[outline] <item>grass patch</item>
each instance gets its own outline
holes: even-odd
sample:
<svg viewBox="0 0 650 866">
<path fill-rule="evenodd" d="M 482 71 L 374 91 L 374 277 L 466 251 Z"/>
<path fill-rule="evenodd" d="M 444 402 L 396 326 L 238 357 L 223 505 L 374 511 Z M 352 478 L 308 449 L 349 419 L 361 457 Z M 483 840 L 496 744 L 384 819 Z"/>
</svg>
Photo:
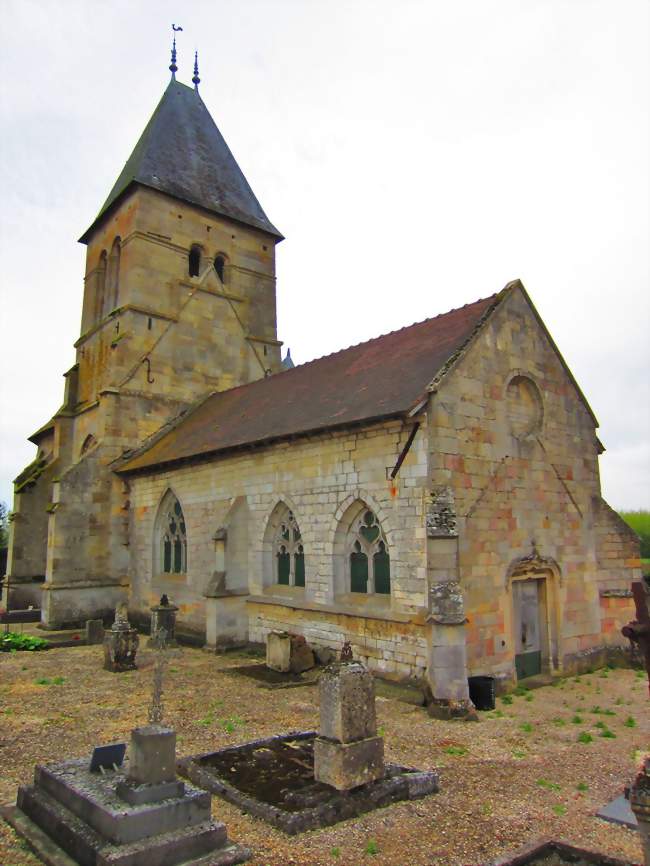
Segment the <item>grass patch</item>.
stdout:
<svg viewBox="0 0 650 866">
<path fill-rule="evenodd" d="M 617 714 L 614 710 L 607 708 L 603 708 L 598 705 L 595 705 L 588 711 L 593 714 L 597 714 L 609 716 L 614 716 Z"/>
<path fill-rule="evenodd" d="M 585 792 L 587 791 L 589 787 L 586 783 L 582 782 L 580 782 L 576 785 L 576 789 L 580 792 Z"/>
<path fill-rule="evenodd" d="M 574 724 L 581 724 L 583 723 L 583 719 L 579 714 L 578 716 L 577 714 L 572 717 L 571 722 Z"/>
<path fill-rule="evenodd" d="M 585 744 L 591 743 L 594 740 L 591 734 L 585 731 L 583 731 L 578 735 L 577 740 L 579 742 Z"/>
<path fill-rule="evenodd" d="M 518 759 L 522 759 L 526 757 L 526 752 L 522 750 L 518 749 L 513 749 L 511 753 L 514 758 Z"/>
<path fill-rule="evenodd" d="M 548 790 L 558 791 L 561 790 L 561 786 L 548 780 L 544 778 L 539 778 L 535 781 L 537 785 Z"/>
<path fill-rule="evenodd" d="M 521 724 L 520 728 L 523 732 L 528 733 L 532 732 L 533 730 L 533 725 L 529 722 L 525 722 Z"/>
<path fill-rule="evenodd" d="M 501 699 L 502 703 L 506 705 L 511 705 L 513 702 L 513 696 L 511 695 L 505 695 L 501 697 Z"/>
<path fill-rule="evenodd" d="M 364 854 L 371 855 L 375 855 L 379 853 L 379 848 L 375 840 L 370 839 L 367 843 L 364 849 Z"/>
<path fill-rule="evenodd" d="M 330 851 L 330 855 L 336 858 L 340 857 L 341 853 L 341 851 L 340 847 L 334 846 L 336 847 L 332 847 Z"/>
<path fill-rule="evenodd" d="M 599 737 L 611 739 L 616 738 L 617 735 L 614 732 L 607 728 L 604 728 L 600 733 Z"/>
<path fill-rule="evenodd" d="M 559 717 L 554 717 L 556 718 L 551 719 L 552 723 L 557 726 L 565 726 L 567 722 L 563 719 Z"/>
<path fill-rule="evenodd" d="M 632 728 L 636 727 L 636 723 L 635 719 L 631 716 L 628 716 L 624 722 L 623 724 L 628 728 Z"/>
<path fill-rule="evenodd" d="M 563 816 L 565 815 L 567 811 L 567 807 L 561 804 L 556 804 L 552 807 L 554 813 L 559 816 Z"/>
</svg>

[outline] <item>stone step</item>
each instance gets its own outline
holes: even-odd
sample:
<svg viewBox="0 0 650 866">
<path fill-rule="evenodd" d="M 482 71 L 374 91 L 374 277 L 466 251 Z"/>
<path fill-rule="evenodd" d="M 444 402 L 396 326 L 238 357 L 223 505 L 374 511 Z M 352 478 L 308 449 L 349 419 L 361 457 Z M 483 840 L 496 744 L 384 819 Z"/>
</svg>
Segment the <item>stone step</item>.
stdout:
<svg viewBox="0 0 650 866">
<path fill-rule="evenodd" d="M 97 856 L 96 866 L 177 866 L 181 864 L 185 866 L 195 866 L 197 858 L 211 864 L 213 857 L 227 844 L 227 834 L 225 825 L 221 822 L 207 821 L 198 825 L 148 838 L 125 845 L 105 847 Z"/>
<path fill-rule="evenodd" d="M 21 786 L 18 791 L 17 804 L 18 810 L 23 813 L 52 840 L 81 866 L 96 866 L 96 853 L 105 843 L 99 834 L 94 831 L 86 824 L 47 793 L 32 786 L 28 787 Z"/>
<path fill-rule="evenodd" d="M 211 820 L 179 830 L 141 839 L 137 842 L 121 845 L 110 844 L 84 822 L 45 792 L 34 787 L 20 787 L 18 794 L 18 807 L 11 822 L 39 850 L 45 842 L 33 837 L 27 822 L 19 820 L 21 813 L 80 866 L 181 866 L 229 866 L 245 861 L 249 853 L 240 846 L 228 844 L 225 825 Z"/>
<path fill-rule="evenodd" d="M 132 806 L 115 795 L 114 786 L 122 776 L 116 777 L 111 788 L 111 782 L 104 776 L 89 773 L 86 768 L 87 761 L 74 761 L 59 765 L 37 766 L 35 774 L 35 786 L 48 794 L 112 843 L 124 844 L 137 841 L 143 838 L 200 824 L 210 819 L 210 794 L 188 785 L 184 797 L 172 798 L 157 803 Z"/>
</svg>

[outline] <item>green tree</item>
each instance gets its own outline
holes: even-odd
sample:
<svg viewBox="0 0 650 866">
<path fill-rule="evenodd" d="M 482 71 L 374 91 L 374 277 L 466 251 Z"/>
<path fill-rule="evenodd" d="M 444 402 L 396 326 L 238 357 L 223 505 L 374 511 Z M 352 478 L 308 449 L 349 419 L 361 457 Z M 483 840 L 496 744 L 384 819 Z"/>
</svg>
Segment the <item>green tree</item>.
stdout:
<svg viewBox="0 0 650 866">
<path fill-rule="evenodd" d="M 8 547 L 9 527 L 9 517 L 10 513 L 6 503 L 0 501 L 0 549 Z"/>
<path fill-rule="evenodd" d="M 620 515 L 623 519 L 641 539 L 641 557 L 644 559 L 650 559 L 650 511 L 646 510 L 637 510 L 633 511 L 620 511 Z"/>
</svg>

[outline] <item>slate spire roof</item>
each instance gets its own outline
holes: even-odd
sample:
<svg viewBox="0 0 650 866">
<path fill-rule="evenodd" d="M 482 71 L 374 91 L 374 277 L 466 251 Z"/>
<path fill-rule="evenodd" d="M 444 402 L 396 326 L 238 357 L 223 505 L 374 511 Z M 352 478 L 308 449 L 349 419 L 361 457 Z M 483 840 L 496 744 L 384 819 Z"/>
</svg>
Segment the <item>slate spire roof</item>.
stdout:
<svg viewBox="0 0 650 866">
<path fill-rule="evenodd" d="M 279 239 L 283 237 L 268 219 L 196 89 L 185 85 L 172 78 L 159 103 L 96 218 L 80 240 L 85 243 L 96 226 L 134 184 L 140 184 L 269 233 Z"/>
</svg>

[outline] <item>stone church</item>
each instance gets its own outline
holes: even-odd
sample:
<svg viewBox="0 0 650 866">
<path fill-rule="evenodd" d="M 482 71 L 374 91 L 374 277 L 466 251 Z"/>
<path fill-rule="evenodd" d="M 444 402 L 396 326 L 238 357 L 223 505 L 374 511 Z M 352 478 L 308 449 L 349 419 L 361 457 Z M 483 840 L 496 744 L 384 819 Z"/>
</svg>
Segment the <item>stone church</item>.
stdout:
<svg viewBox="0 0 650 866">
<path fill-rule="evenodd" d="M 96 218 L 79 240 L 87 247 L 81 329 L 60 410 L 31 436 L 38 455 L 17 478 L 5 592 L 11 608 L 39 607 L 45 629 L 110 615 L 118 603 L 127 602 L 131 619 L 142 624 L 163 592 L 179 607 L 179 633 L 213 650 L 264 640 L 271 629 L 302 634 L 312 645 L 339 648 L 346 639 L 373 671 L 390 679 L 427 679 L 436 700 L 466 701 L 468 675 L 490 674 L 506 682 L 540 672 L 563 673 L 598 663 L 622 640 L 619 629 L 633 614 L 628 587 L 640 574 L 638 540 L 600 495 L 596 417 L 520 281 L 474 303 L 296 367 L 282 357 L 276 327 L 275 245 L 284 238 L 262 209 L 198 93 L 198 72 L 191 88 L 176 80 L 174 61 L 171 81 Z"/>
</svg>

